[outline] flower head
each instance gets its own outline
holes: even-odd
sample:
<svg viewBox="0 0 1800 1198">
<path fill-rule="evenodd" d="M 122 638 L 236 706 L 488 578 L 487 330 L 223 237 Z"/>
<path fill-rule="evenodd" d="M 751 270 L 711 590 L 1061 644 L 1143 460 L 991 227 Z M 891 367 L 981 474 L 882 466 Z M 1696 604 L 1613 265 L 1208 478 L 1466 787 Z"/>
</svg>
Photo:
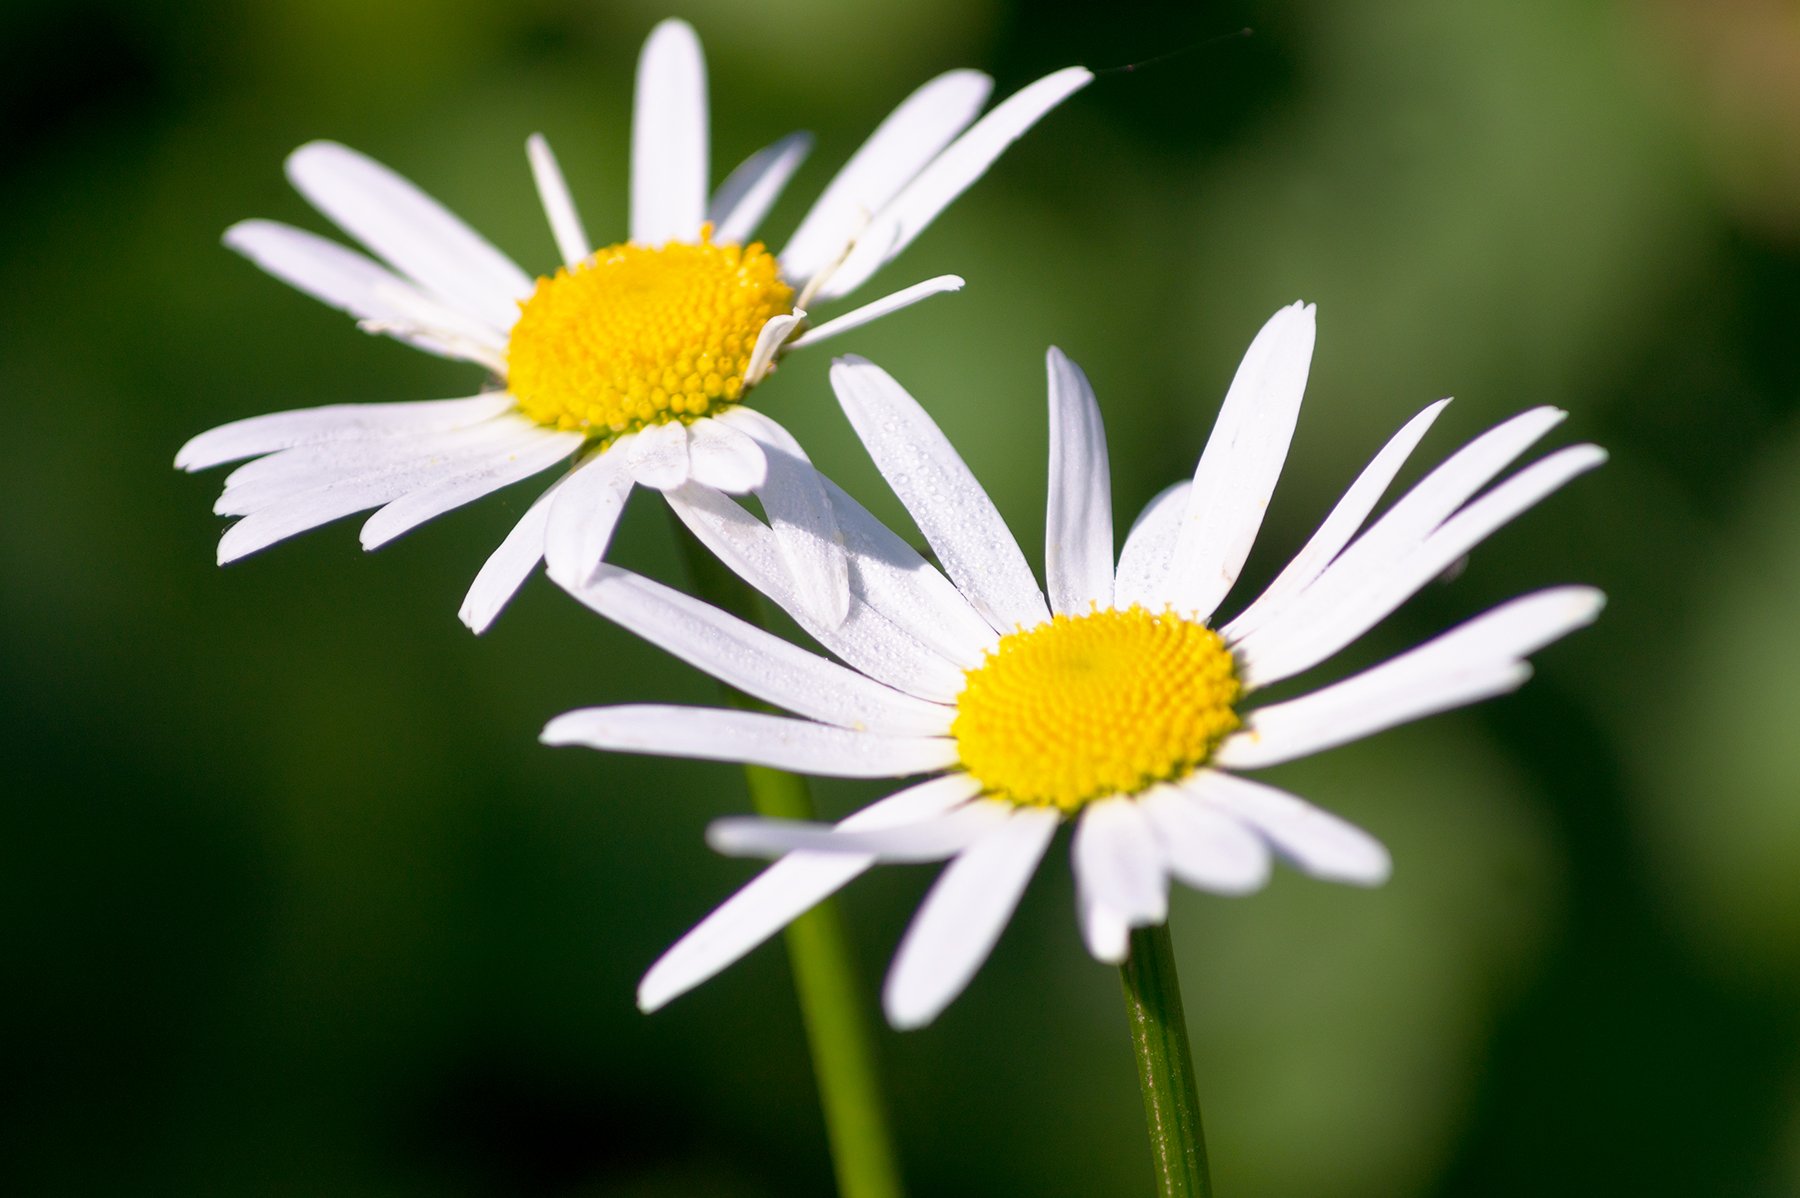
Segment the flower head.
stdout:
<svg viewBox="0 0 1800 1198">
<path fill-rule="evenodd" d="M 1129 929 L 1165 920 L 1169 879 L 1227 895 L 1261 888 L 1275 854 L 1317 878 L 1371 886 L 1388 877 L 1389 855 L 1367 832 L 1243 774 L 1518 687 L 1529 674 L 1528 654 L 1595 618 L 1603 598 L 1589 587 L 1558 587 L 1513 600 L 1386 662 L 1292 700 L 1259 704 L 1257 691 L 1318 665 L 1363 634 L 1490 533 L 1606 456 L 1591 444 L 1564 448 L 1488 486 L 1564 415 L 1549 407 L 1530 410 L 1490 430 L 1444 461 L 1371 523 L 1376 504 L 1445 403 L 1425 408 L 1380 451 L 1284 572 L 1230 621 L 1212 622 L 1247 558 L 1291 440 L 1314 345 L 1313 309 L 1297 304 L 1278 313 L 1251 343 L 1193 478 L 1157 495 L 1134 524 L 1115 563 L 1108 463 L 1098 407 L 1082 372 L 1057 350 L 1048 354 L 1051 434 L 1045 594 L 986 493 L 924 410 L 885 371 L 857 358 L 837 362 L 832 383 L 858 434 L 942 564 L 942 574 L 840 490 L 826 484 L 851 551 L 851 610 L 836 627 L 813 619 L 766 526 L 720 492 L 692 484 L 670 494 L 676 510 L 709 546 L 845 663 L 830 662 L 659 584 L 607 566 L 578 596 L 590 606 L 708 672 L 796 716 L 633 705 L 569 712 L 545 728 L 545 742 L 746 762 L 840 777 L 931 776 L 831 826 L 743 818 L 715 822 L 708 837 L 723 852 L 781 857 L 658 960 L 640 986 L 640 1005 L 652 1010 L 721 969 L 878 861 L 950 860 L 905 935 L 884 990 L 888 1019 L 902 1028 L 927 1023 L 964 988 L 997 939 L 1058 826 L 1070 822 L 1082 933 L 1096 959 L 1122 961 Z"/>
<path fill-rule="evenodd" d="M 1072 67 L 1029 85 L 978 119 L 992 81 L 976 71 L 952 71 L 922 86 L 890 115 L 831 182 L 778 254 L 751 236 L 811 147 L 808 135 L 792 134 L 750 157 L 710 197 L 706 76 L 697 37 L 683 21 L 666 21 L 652 31 L 640 58 L 633 115 L 630 239 L 595 249 L 546 141 L 531 137 L 527 154 L 563 265 L 536 281 L 442 206 L 381 165 L 339 144 L 312 142 L 288 158 L 288 177 L 307 198 L 375 257 L 286 225 L 256 219 L 232 227 L 224 240 L 274 275 L 357 318 L 364 328 L 488 370 L 493 387 L 469 398 L 415 403 L 339 405 L 246 418 L 194 437 L 175 459 L 187 471 L 255 457 L 229 476 L 215 511 L 240 518 L 219 543 L 221 564 L 340 517 L 375 507 L 361 538 L 370 550 L 446 511 L 563 462 L 574 466 L 528 510 L 479 574 L 461 610 L 469 627 L 481 632 L 540 561 L 568 585 L 584 583 L 602 558 L 632 486 L 669 490 L 691 480 L 732 493 L 756 492 L 771 516 L 788 568 L 810 581 L 811 605 L 825 621 L 843 618 L 849 573 L 826 499 L 792 436 L 742 402 L 788 350 L 815 343 L 963 283 L 953 275 L 920 282 L 814 327 L 807 308 L 849 294 L 895 256 L 1029 127 L 1092 77 Z"/>
</svg>

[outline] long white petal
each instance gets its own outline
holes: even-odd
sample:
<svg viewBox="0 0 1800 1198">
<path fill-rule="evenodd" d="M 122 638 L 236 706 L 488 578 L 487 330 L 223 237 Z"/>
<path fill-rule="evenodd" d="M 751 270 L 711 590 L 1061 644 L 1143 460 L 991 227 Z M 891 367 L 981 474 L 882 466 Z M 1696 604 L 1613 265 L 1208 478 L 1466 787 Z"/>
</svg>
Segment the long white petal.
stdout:
<svg viewBox="0 0 1800 1198">
<path fill-rule="evenodd" d="M 707 220 L 714 225 L 713 240 L 721 244 L 741 244 L 747 242 L 812 148 L 813 138 L 810 133 L 796 132 L 757 152 L 743 162 L 715 192 L 707 213 Z"/>
<path fill-rule="evenodd" d="M 414 489 L 427 486 L 460 467 L 407 462 L 345 479 L 336 479 L 267 505 L 248 515 L 227 529 L 218 544 L 217 555 L 220 566 L 232 562 L 287 538 L 363 510 L 385 504 Z"/>
<path fill-rule="evenodd" d="M 843 829 L 824 824 L 754 817 L 729 817 L 713 821 L 707 830 L 707 842 L 714 850 L 726 855 L 775 857 L 795 851 L 874 856 L 879 861 L 897 863 L 940 861 L 961 853 L 1010 818 L 1015 808 L 1007 802 L 979 799 L 928 819 L 875 830 Z"/>
<path fill-rule="evenodd" d="M 224 244 L 269 273 L 327 305 L 354 316 L 366 325 L 433 354 L 488 364 L 504 356 L 505 333 L 489 324 L 430 300 L 421 290 L 362 254 L 316 234 L 273 221 L 247 220 L 229 227 L 223 237 Z"/>
<path fill-rule="evenodd" d="M 577 208 L 555 155 L 548 142 L 542 135 L 533 133 L 527 141 L 527 150 L 535 184 L 561 258 L 565 266 L 573 266 L 583 261 L 593 253 L 593 247 L 583 225 Z"/>
<path fill-rule="evenodd" d="M 625 456 L 631 437 L 630 433 L 576 466 L 560 487 L 548 513 L 544 547 L 547 572 L 566 589 L 576 589 L 587 582 L 604 557 L 633 484 Z"/>
<path fill-rule="evenodd" d="M 1129 927 L 1151 926 L 1167 919 L 1167 888 L 1163 855 L 1154 827 L 1133 798 L 1118 797 L 1087 804 L 1078 818 L 1071 846 L 1071 859 L 1078 887 L 1088 901 L 1118 914 Z"/>
<path fill-rule="evenodd" d="M 843 623 L 849 611 L 849 565 L 843 540 L 821 474 L 815 469 L 794 437 L 780 424 L 755 409 L 739 405 L 719 418 L 758 442 L 764 451 L 767 474 L 755 493 L 762 504 L 779 547 L 799 588 L 800 599 L 814 619 L 828 627 Z"/>
<path fill-rule="evenodd" d="M 827 477 L 825 486 L 851 559 L 852 592 L 904 632 L 965 670 L 978 665 L 1000 638 L 956 586 L 893 531 L 888 528 Z"/>
<path fill-rule="evenodd" d="M 1046 583 L 1052 610 L 1059 614 L 1085 614 L 1093 604 L 1105 609 L 1113 603 L 1113 536 L 1109 463 L 1104 427 L 1094 392 L 1082 370 L 1059 349 L 1052 347 L 1047 354 L 1050 441 L 1048 499 L 1046 526 Z"/>
<path fill-rule="evenodd" d="M 789 343 L 788 348 L 794 349 L 803 348 L 867 324 L 935 295 L 961 290 L 965 283 L 961 276 L 943 275 L 913 285 L 866 304 L 815 327 Z"/>
<path fill-rule="evenodd" d="M 897 735 L 940 736 L 948 733 L 953 710 L 901 693 L 814 654 L 691 596 L 630 572 L 602 565 L 591 584 L 573 593 L 583 604 L 727 684 L 791 712 L 842 727 Z"/>
<path fill-rule="evenodd" d="M 1149 501 L 1133 523 L 1120 554 L 1114 585 L 1114 605 L 1121 608 L 1137 604 L 1157 611 L 1163 606 L 1167 582 L 1173 569 L 1175 550 L 1186 513 L 1192 486 L 1191 480 L 1183 480 L 1164 489 Z"/>
<path fill-rule="evenodd" d="M 716 491 L 692 485 L 667 494 L 672 509 L 714 555 L 793 618 L 821 644 L 858 671 L 909 694 L 948 703 L 963 687 L 963 672 L 931 646 L 858 597 L 861 563 L 852 558 L 852 600 L 844 622 L 830 626 L 818 619 L 808 603 L 803 584 L 793 577 L 771 531 L 742 507 Z"/>
<path fill-rule="evenodd" d="M 690 476 L 689 441 L 688 426 L 678 421 L 671 421 L 645 427 L 637 433 L 623 453 L 634 482 L 663 492 L 686 484 Z"/>
<path fill-rule="evenodd" d="M 486 561 L 474 580 L 459 610 L 459 619 L 477 635 L 484 632 L 543 559 L 550 504 L 564 479 L 558 479 L 537 498 Z"/>
<path fill-rule="evenodd" d="M 689 426 L 690 470 L 692 481 L 732 494 L 745 494 L 763 486 L 767 476 L 767 458 L 757 441 L 728 423 L 713 419 L 701 419 Z"/>
<path fill-rule="evenodd" d="M 1358 531 L 1425 432 L 1450 401 L 1446 399 L 1428 406 L 1395 434 L 1352 484 L 1300 552 L 1254 602 L 1219 631 L 1228 642 L 1235 642 L 1275 615 L 1318 577 Z"/>
<path fill-rule="evenodd" d="M 1391 857 L 1379 841 L 1355 826 L 1292 795 L 1265 784 L 1214 770 L 1203 770 L 1181 784 L 1197 800 L 1237 817 L 1261 833 L 1284 858 L 1306 873 L 1327 880 L 1370 886 L 1382 884 L 1391 872 Z"/>
<path fill-rule="evenodd" d="M 583 438 L 578 434 L 541 430 L 541 435 L 500 459 L 476 465 L 431 485 L 412 492 L 387 504 L 364 524 L 360 536 L 364 550 L 372 550 L 427 521 L 566 460 L 580 448 Z"/>
<path fill-rule="evenodd" d="M 1522 660 L 1537 649 L 1596 619 L 1605 598 L 1591 587 L 1565 587 L 1543 591 L 1508 602 L 1416 648 L 1340 682 L 1298 698 L 1251 711 L 1245 727 L 1222 743 L 1215 758 L 1221 765 L 1252 769 L 1315 753 L 1405 722 L 1512 689 L 1530 674 Z"/>
<path fill-rule="evenodd" d="M 1157 834 L 1169 872 L 1187 886 L 1219 894 L 1238 895 L 1253 892 L 1265 885 L 1270 873 L 1270 856 L 1266 842 L 1237 819 L 1174 786 L 1164 785 L 1153 788 L 1140 801 Z"/>
<path fill-rule="evenodd" d="M 696 925 L 652 965 L 638 987 L 637 1002 L 643 1011 L 652 1012 L 723 970 L 876 863 L 873 856 L 794 853 L 773 864 Z M 873 830 L 929 817 L 969 799 L 980 785 L 960 772 L 926 781 L 878 801 L 837 825 L 844 831 Z"/>
<path fill-rule="evenodd" d="M 512 261 L 435 200 L 386 167 L 338 143 L 320 141 L 301 146 L 287 159 L 287 173 L 294 186 L 325 215 L 396 269 L 457 308 L 501 330 L 510 329 L 518 314 L 517 302 L 531 295 L 532 280 Z"/>
<path fill-rule="evenodd" d="M 199 434 L 182 446 L 174 460 L 176 468 L 192 472 L 228 462 L 301 446 L 436 433 L 472 426 L 509 410 L 514 405 L 511 396 L 498 392 L 464 399 L 400 403 L 344 404 L 271 413 L 234 421 Z"/>
<path fill-rule="evenodd" d="M 851 355 L 835 362 L 829 374 L 838 399 L 867 450 L 936 553 L 947 574 L 992 627 L 1003 634 L 1048 621 L 1049 611 L 1021 550 L 994 505 L 943 433 L 918 404 L 890 375 L 866 360 Z"/>
<path fill-rule="evenodd" d="M 877 128 L 832 180 L 802 221 L 780 255 L 784 276 L 805 281 L 837 261 L 870 219 L 937 154 L 975 118 L 991 91 L 992 80 L 977 71 L 955 70 L 928 81 L 901 103 Z"/>
<path fill-rule="evenodd" d="M 1178 610 L 1200 619 L 1209 618 L 1234 584 L 1258 532 L 1290 445 L 1309 370 L 1315 337 L 1314 308 L 1298 302 L 1273 316 L 1253 340 L 1232 382 L 1198 466 L 1174 556 L 1173 568 L 1162 597 Z"/>
<path fill-rule="evenodd" d="M 1553 454 L 1526 468 L 1474 501 L 1433 531 L 1421 544 L 1382 571 L 1333 566 L 1283 618 L 1238 645 L 1246 686 L 1264 686 L 1326 659 L 1367 630 L 1492 533 L 1572 479 L 1604 463 L 1606 452 L 1592 445 L 1576 445 Z M 1331 576 L 1341 567 L 1346 573 L 1336 581 Z M 1274 639 L 1279 628 L 1283 639 Z"/>
<path fill-rule="evenodd" d="M 1048 808 L 1023 808 L 948 865 L 932 887 L 903 938 L 883 990 L 884 1009 L 891 1024 L 900 1029 L 918 1028 L 930 1022 L 963 990 L 986 959 L 1011 916 L 1055 832 L 1060 816 Z"/>
<path fill-rule="evenodd" d="M 224 489 L 213 510 L 224 515 L 247 515 L 315 488 L 373 477 L 414 473 L 420 486 L 440 480 L 473 463 L 495 460 L 538 438 L 544 431 L 514 414 L 506 413 L 479 423 L 448 431 L 299 446 L 272 453 L 238 466 L 225 478 Z"/>
<path fill-rule="evenodd" d="M 1401 560 L 1418 549 L 1459 507 L 1566 417 L 1566 413 L 1545 406 L 1517 415 L 1474 439 L 1431 471 L 1345 549 L 1297 596 L 1291 597 L 1253 629 L 1234 630 L 1246 657 L 1254 659 L 1269 649 L 1313 634 L 1318 620 L 1342 613 L 1344 595 L 1370 579 L 1390 574 Z"/>
<path fill-rule="evenodd" d="M 985 115 L 925 167 L 876 216 L 858 238 L 842 265 L 832 272 L 818 294 L 825 299 L 849 294 L 908 246 L 938 214 L 987 171 L 1000 154 L 1058 104 L 1092 80 L 1092 73 L 1083 68 L 1070 66 L 1021 89 Z"/>
<path fill-rule="evenodd" d="M 634 99 L 630 191 L 630 241 L 643 246 L 659 246 L 671 240 L 697 240 L 706 212 L 709 165 L 709 141 L 706 73 L 701 47 L 693 29 L 684 21 L 669 18 L 654 27 L 640 54 Z"/>
<path fill-rule="evenodd" d="M 599 749 L 750 764 L 836 777 L 897 777 L 949 768 L 957 761 L 955 742 L 944 738 L 898 737 L 850 730 L 802 720 L 751 712 L 659 705 L 638 705 L 576 710 L 557 717 L 548 724 L 539 738 L 548 745 L 583 745 Z"/>
</svg>

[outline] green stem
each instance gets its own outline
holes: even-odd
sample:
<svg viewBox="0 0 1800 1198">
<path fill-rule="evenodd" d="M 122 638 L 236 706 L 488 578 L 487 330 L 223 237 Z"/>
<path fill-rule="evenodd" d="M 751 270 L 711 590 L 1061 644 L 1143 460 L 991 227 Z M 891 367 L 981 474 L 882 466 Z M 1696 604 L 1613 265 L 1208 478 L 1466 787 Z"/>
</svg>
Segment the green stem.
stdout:
<svg viewBox="0 0 1800 1198">
<path fill-rule="evenodd" d="M 1171 940 L 1166 924 L 1131 931 L 1129 955 L 1121 970 L 1131 1038 L 1138 1067 L 1159 1198 L 1207 1198 L 1212 1194 L 1202 1129 L 1200 1108 Z"/>
<path fill-rule="evenodd" d="M 789 924 L 784 934 L 819 1091 L 838 1190 L 844 1198 L 899 1198 L 904 1193 L 879 1082 L 865 1004 L 836 904 L 828 899 Z M 679 521 L 673 521 L 697 593 L 715 605 L 759 627 L 763 624 L 761 605 L 755 592 L 711 555 Z M 788 772 L 757 766 L 744 767 L 753 806 L 761 816 L 790 819 L 814 819 L 815 812 L 805 780 Z M 767 710 L 765 704 L 725 687 L 727 701 L 746 710 Z"/>
</svg>

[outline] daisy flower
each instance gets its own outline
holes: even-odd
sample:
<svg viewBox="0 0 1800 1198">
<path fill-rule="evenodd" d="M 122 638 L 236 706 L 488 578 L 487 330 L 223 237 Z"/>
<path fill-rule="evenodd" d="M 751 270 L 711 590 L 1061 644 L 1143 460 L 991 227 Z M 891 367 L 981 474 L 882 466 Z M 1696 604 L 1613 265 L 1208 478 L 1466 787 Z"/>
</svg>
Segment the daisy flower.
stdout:
<svg viewBox="0 0 1800 1198">
<path fill-rule="evenodd" d="M 629 241 L 594 249 L 548 144 L 538 135 L 528 141 L 529 162 L 563 266 L 536 280 L 438 203 L 380 164 L 337 143 L 311 142 L 288 158 L 287 176 L 307 199 L 375 257 L 285 224 L 253 219 L 230 228 L 225 243 L 280 279 L 357 318 L 363 329 L 487 369 L 492 384 L 468 399 L 338 405 L 251 417 L 205 432 L 182 447 L 175 465 L 189 471 L 254 457 L 229 476 L 214 511 L 239 518 L 218 545 L 221 565 L 348 514 L 377 507 L 360 534 L 371 550 L 436 516 L 562 462 L 574 465 L 525 514 L 480 572 L 460 611 L 470 628 L 482 631 L 541 560 L 560 580 L 579 585 L 601 561 L 627 495 L 635 484 L 667 491 L 692 479 L 729 493 L 755 492 L 773 521 L 784 556 L 827 621 L 843 618 L 848 572 L 823 491 L 790 433 L 742 403 L 787 350 L 808 346 L 963 283 L 953 275 L 921 282 L 814 326 L 808 308 L 850 294 L 895 256 L 1036 121 L 1092 78 L 1083 68 L 1064 69 L 1021 90 L 980 118 L 992 81 L 978 71 L 950 71 L 919 88 L 884 121 L 830 183 L 777 255 L 751 236 L 810 148 L 810 136 L 795 133 L 751 156 L 708 199 L 708 108 L 701 46 L 689 25 L 672 19 L 655 27 L 640 56 L 634 101 Z"/>
<path fill-rule="evenodd" d="M 877 862 L 949 861 L 906 932 L 884 987 L 885 1013 L 897 1028 L 927 1024 L 962 990 L 991 950 L 1059 825 L 1070 822 L 1081 931 L 1093 957 L 1122 962 L 1131 928 L 1165 921 L 1169 879 L 1225 895 L 1256 891 L 1268 878 L 1272 854 L 1319 879 L 1374 886 L 1388 877 L 1389 855 L 1370 834 L 1244 774 L 1518 687 L 1530 673 L 1526 655 L 1595 618 L 1603 597 L 1589 587 L 1552 588 L 1511 601 L 1393 659 L 1300 697 L 1258 705 L 1256 692 L 1330 659 L 1499 527 L 1606 456 L 1592 444 L 1560 449 L 1489 488 L 1510 463 L 1564 418 L 1555 408 L 1532 409 L 1481 435 L 1429 473 L 1371 524 L 1370 513 L 1447 400 L 1423 410 L 1379 452 L 1284 572 L 1230 621 L 1211 624 L 1249 553 L 1291 441 L 1314 342 L 1313 308 L 1297 304 L 1278 313 L 1255 338 L 1229 389 L 1195 475 L 1156 496 L 1133 525 L 1115 564 L 1108 463 L 1100 414 L 1085 376 L 1057 350 L 1049 351 L 1050 456 L 1044 592 L 987 494 L 925 411 L 886 372 L 859 358 L 835 362 L 831 381 L 858 434 L 941 563 L 942 574 L 841 491 L 826 484 L 851 551 L 852 609 L 839 627 L 813 619 L 766 526 L 719 492 L 691 484 L 670 498 L 705 543 L 846 664 L 836 664 L 653 582 L 607 566 L 578 596 L 596 610 L 730 684 L 795 715 L 636 705 L 573 711 L 547 725 L 545 742 L 733 761 L 849 778 L 932 775 L 832 826 L 735 817 L 714 823 L 708 839 L 723 852 L 781 858 L 678 942 L 643 978 L 638 1001 L 651 1011 L 718 971 Z"/>
</svg>

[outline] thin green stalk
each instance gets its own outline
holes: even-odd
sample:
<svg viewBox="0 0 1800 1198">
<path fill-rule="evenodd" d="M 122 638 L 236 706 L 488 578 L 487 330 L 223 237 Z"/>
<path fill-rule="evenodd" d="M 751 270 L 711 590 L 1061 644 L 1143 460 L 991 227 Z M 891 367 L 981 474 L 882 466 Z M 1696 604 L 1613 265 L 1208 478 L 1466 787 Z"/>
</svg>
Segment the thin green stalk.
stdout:
<svg viewBox="0 0 1800 1198">
<path fill-rule="evenodd" d="M 865 1003 L 836 904 L 828 899 L 788 925 L 784 935 L 819 1091 L 838 1190 L 844 1198 L 901 1198 L 904 1192 L 880 1087 Z M 697 592 L 711 603 L 760 627 L 764 622 L 756 593 L 714 558 L 679 521 L 673 521 Z M 805 780 L 788 772 L 757 766 L 744 767 L 752 803 L 759 814 L 775 818 L 812 819 L 816 814 Z M 746 710 L 768 710 L 762 703 L 727 687 L 726 700 Z"/>
<path fill-rule="evenodd" d="M 1138 1067 L 1159 1198 L 1209 1198 L 1211 1191 L 1194 1071 L 1170 937 L 1166 924 L 1131 931 L 1129 955 L 1121 970 L 1132 1044 Z"/>
</svg>

